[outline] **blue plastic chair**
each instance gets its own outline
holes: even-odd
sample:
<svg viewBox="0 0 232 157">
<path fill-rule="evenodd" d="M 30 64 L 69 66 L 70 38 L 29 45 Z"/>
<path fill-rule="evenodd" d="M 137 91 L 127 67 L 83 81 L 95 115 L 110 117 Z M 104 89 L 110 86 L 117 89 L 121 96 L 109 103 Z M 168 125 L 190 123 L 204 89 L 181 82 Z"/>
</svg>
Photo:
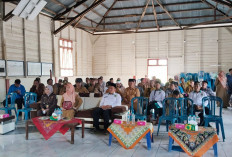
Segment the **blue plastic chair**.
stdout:
<svg viewBox="0 0 232 157">
<path fill-rule="evenodd" d="M 6 114 L 10 114 L 11 116 L 11 110 L 14 110 L 15 112 L 15 116 L 16 114 L 16 110 L 15 103 L 17 95 L 16 93 L 11 93 L 6 95 L 6 100 L 5 107 L 1 108 L 0 109 L 0 110 L 4 110 Z M 12 99 L 11 100 L 10 107 L 8 103 L 8 98 Z"/>
<path fill-rule="evenodd" d="M 144 97 L 135 97 L 131 99 L 131 111 L 132 115 L 134 112 L 135 116 L 135 119 L 138 120 L 146 120 L 147 118 L 147 110 L 148 102 L 149 102 L 148 98 Z M 135 113 L 134 111 L 134 105 L 133 107 L 134 101 L 138 102 L 137 103 L 137 109 Z"/>
<path fill-rule="evenodd" d="M 35 93 L 29 92 L 31 93 L 26 93 L 24 97 L 24 108 L 22 109 L 18 109 L 17 114 L 17 118 L 16 123 L 17 125 L 19 114 L 20 112 L 24 112 L 25 114 L 25 115 L 24 119 L 27 120 L 29 119 L 29 114 L 31 110 L 30 105 L 31 104 L 37 102 L 37 94 Z"/>
<path fill-rule="evenodd" d="M 180 104 L 179 115 L 178 120 L 180 123 L 184 123 L 185 119 L 186 121 L 188 120 L 188 116 L 190 115 L 194 115 L 194 109 L 193 100 L 189 98 L 179 98 L 180 100 Z"/>
<path fill-rule="evenodd" d="M 178 104 L 182 103 L 180 99 L 172 98 L 165 98 L 163 101 L 163 113 L 161 117 L 159 117 L 159 122 L 158 124 L 157 137 L 159 132 L 161 122 L 164 120 L 166 121 L 166 131 L 168 131 L 168 127 L 169 123 L 174 124 L 177 120 L 178 122 L 178 110 L 179 112 L 178 108 Z M 167 111 L 169 112 L 166 112 Z"/>
<path fill-rule="evenodd" d="M 206 115 L 205 111 L 205 105 L 203 108 L 203 113 L 205 124 L 205 126 L 208 126 L 209 122 L 215 122 L 217 131 L 217 134 L 219 134 L 219 125 L 220 123 L 223 140 L 224 143 L 225 138 L 224 127 L 223 123 L 222 112 L 223 102 L 221 98 L 213 96 L 208 96 L 210 97 L 204 97 L 202 100 L 202 104 L 203 104 L 207 101 L 208 101 L 208 105 L 206 107 L 210 108 L 209 109 L 209 115 Z M 216 110 L 217 104 L 218 102 L 220 107 L 219 109 L 219 113 L 216 113 Z"/>
</svg>

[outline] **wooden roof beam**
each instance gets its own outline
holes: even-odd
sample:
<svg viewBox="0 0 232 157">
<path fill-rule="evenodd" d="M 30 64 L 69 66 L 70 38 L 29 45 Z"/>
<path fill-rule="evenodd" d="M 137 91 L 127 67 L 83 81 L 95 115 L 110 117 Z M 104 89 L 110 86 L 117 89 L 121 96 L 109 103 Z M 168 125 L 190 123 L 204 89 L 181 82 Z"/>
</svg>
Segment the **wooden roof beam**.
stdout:
<svg viewBox="0 0 232 157">
<path fill-rule="evenodd" d="M 96 11 L 92 9 L 91 11 L 100 17 L 102 17 L 102 15 L 97 12 Z M 82 4 L 87 10 L 88 6 L 84 4 Z M 94 0 L 96 1 L 98 0 Z"/>
<path fill-rule="evenodd" d="M 179 24 L 178 22 L 177 24 L 177 22 L 168 11 L 162 4 L 160 1 L 161 0 L 156 0 L 157 2 L 160 6 L 168 15 L 173 21 L 174 23 L 182 29 L 182 28 Z"/>
<path fill-rule="evenodd" d="M 198 16 L 190 17 L 192 16 L 188 17 L 184 17 L 174 18 L 180 20 L 188 19 L 192 19 L 207 18 L 214 18 L 214 15 L 206 15 L 202 16 Z M 117 25 L 124 24 L 137 23 L 137 21 L 125 21 L 127 22 L 122 22 L 108 23 L 103 23 L 100 25 Z M 169 18 L 165 18 L 167 19 L 159 19 L 159 21 L 168 21 L 172 19 Z M 154 22 L 154 20 L 144 20 L 141 22 Z M 222 17 L 222 15 L 218 15 L 215 17 Z"/>
<path fill-rule="evenodd" d="M 229 17 L 229 15 L 228 15 L 221 10 L 217 8 L 217 7 L 205 0 L 201 0 L 203 4 L 204 3 L 207 4 L 207 5 L 216 10 L 220 13 L 226 17 Z M 230 18 L 231 19 L 232 21 L 232 18 Z"/>
<path fill-rule="evenodd" d="M 226 6 L 230 8 L 232 8 L 232 3 L 230 2 L 229 4 L 229 1 L 217 0 L 211 0 L 217 3 L 219 3 Z"/>
<path fill-rule="evenodd" d="M 73 6 L 69 8 L 68 8 L 63 12 L 57 15 L 52 19 L 55 20 L 61 17 L 67 13 L 71 10 L 73 9 L 71 8 L 75 8 L 81 5 L 82 4 L 88 0 L 83 0 L 79 2 L 78 2 Z"/>
<path fill-rule="evenodd" d="M 186 2 L 170 3 L 166 4 L 163 4 L 163 6 L 166 6 L 164 7 L 169 6 L 184 5 L 189 5 L 190 4 L 203 3 L 199 0 L 196 1 Z M 136 6 L 134 7 L 130 7 L 118 8 L 114 8 L 111 10 L 120 10 L 135 9 L 140 9 L 146 7 L 144 6 Z M 148 5 L 148 7 L 152 7 L 152 5 Z M 155 7 L 159 7 L 159 5 L 155 5 Z"/>
<path fill-rule="evenodd" d="M 232 16 L 228 16 L 228 17 L 221 18 L 216 20 L 208 21 L 196 24 L 185 27 L 183 28 L 186 29 L 196 26 L 201 25 L 211 24 L 221 21 L 225 20 L 230 19 L 232 18 Z"/>
<path fill-rule="evenodd" d="M 146 6 L 145 6 L 139 21 L 137 26 L 136 31 L 137 32 L 140 26 L 142 20 L 146 13 L 147 8 L 149 4 L 150 0 L 147 0 Z"/>
<path fill-rule="evenodd" d="M 106 12 L 100 21 L 97 25 L 96 28 L 101 24 L 104 19 L 105 21 L 105 18 L 109 13 L 115 4 L 116 4 L 117 0 L 114 0 L 114 1 L 110 7 Z M 95 30 L 94 29 L 94 31 L 95 31 Z"/>
<path fill-rule="evenodd" d="M 56 34 L 63 30 L 65 28 L 73 23 L 78 19 L 77 24 L 83 17 L 83 16 L 96 7 L 100 4 L 106 0 L 97 0 L 99 1 L 94 1 L 92 5 L 91 6 L 87 8 L 79 14 L 74 17 L 67 22 L 56 30 L 55 29 L 54 34 Z"/>
<path fill-rule="evenodd" d="M 169 11 L 169 13 L 173 13 L 186 12 L 196 11 L 205 10 L 212 10 L 212 8 L 197 8 L 195 9 L 189 9 L 181 10 Z M 112 16 L 108 16 L 104 18 L 125 18 L 130 17 L 141 16 L 141 14 L 128 14 L 126 15 Z M 167 13 L 165 12 L 157 12 L 156 14 L 158 15 L 165 14 Z M 155 13 L 146 13 L 146 15 L 152 15 Z"/>
<path fill-rule="evenodd" d="M 158 20 L 157 19 L 157 15 L 154 4 L 153 0 L 152 1 L 153 12 L 156 24 L 158 32 L 160 30 L 159 27 Z"/>
</svg>

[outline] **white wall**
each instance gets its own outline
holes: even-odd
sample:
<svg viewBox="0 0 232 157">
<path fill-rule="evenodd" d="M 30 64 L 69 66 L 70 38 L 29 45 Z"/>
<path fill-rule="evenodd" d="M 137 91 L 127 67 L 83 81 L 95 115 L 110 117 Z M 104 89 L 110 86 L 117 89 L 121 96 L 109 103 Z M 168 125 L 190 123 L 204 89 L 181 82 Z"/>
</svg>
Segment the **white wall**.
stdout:
<svg viewBox="0 0 232 157">
<path fill-rule="evenodd" d="M 125 83 L 130 76 L 131 79 L 134 75 L 138 78 L 145 77 L 147 74 L 147 59 L 159 59 L 168 58 L 168 77 L 171 77 L 182 72 L 197 72 L 201 70 L 208 72 L 217 72 L 221 70 L 228 71 L 228 69 L 232 67 L 231 60 L 232 62 L 232 34 L 230 30 L 232 28 L 211 28 L 207 29 L 201 29 L 177 31 L 159 32 L 128 34 L 102 35 L 97 37 L 97 36 L 93 46 L 94 51 L 93 56 L 93 75 L 97 76 L 104 75 L 107 79 L 114 76 L 114 78 L 121 77 L 127 79 L 122 81 Z M 223 66 L 217 67 L 218 63 Z"/>
</svg>

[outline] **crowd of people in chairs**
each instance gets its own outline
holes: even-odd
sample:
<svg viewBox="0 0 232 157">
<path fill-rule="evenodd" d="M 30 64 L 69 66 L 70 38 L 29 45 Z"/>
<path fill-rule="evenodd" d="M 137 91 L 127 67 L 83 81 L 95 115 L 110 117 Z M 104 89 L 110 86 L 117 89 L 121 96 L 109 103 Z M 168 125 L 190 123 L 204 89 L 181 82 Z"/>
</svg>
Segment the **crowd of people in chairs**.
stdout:
<svg viewBox="0 0 232 157">
<path fill-rule="evenodd" d="M 141 97 L 148 98 L 149 101 L 146 112 L 147 116 L 146 120 L 151 121 L 152 114 L 151 110 L 154 109 L 156 115 L 156 122 L 159 122 L 159 117 L 163 115 L 162 104 L 165 98 L 188 98 L 192 100 L 194 112 L 199 112 L 200 121 L 200 125 L 204 125 L 203 108 L 204 108 L 206 114 L 209 114 L 209 109 L 206 104 L 202 104 L 202 99 L 209 96 L 218 97 L 223 101 L 223 109 L 229 106 L 230 99 L 232 92 L 232 69 L 228 69 L 230 74 L 226 76 L 224 72 L 220 72 L 215 82 L 216 92 L 207 87 L 208 83 L 207 81 L 198 82 L 190 80 L 186 83 L 184 78 L 180 78 L 180 80 L 173 80 L 171 77 L 166 84 L 162 84 L 161 81 L 154 76 L 151 80 L 147 78 L 141 78 L 139 83 L 137 85 L 135 79 L 129 79 L 127 89 L 123 85 L 120 78 L 117 78 L 116 83 L 112 77 L 108 82 L 105 82 L 102 76 L 98 78 L 86 78 L 85 82 L 80 78 L 76 78 L 74 85 L 69 82 L 67 76 L 63 80 L 59 79 L 58 83 L 53 84 L 53 80 L 48 78 L 46 86 L 42 82 L 41 84 L 40 78 L 36 78 L 29 92 L 36 93 L 37 97 L 37 102 L 32 103 L 29 107 L 32 108 L 37 109 L 37 116 L 51 116 L 55 109 L 61 107 L 64 117 L 73 118 L 75 114 L 78 110 L 82 103 L 81 95 L 91 93 L 102 97 L 99 107 L 95 110 L 93 115 L 95 131 L 100 131 L 98 121 L 100 116 L 104 116 L 104 129 L 106 130 L 109 125 L 110 114 L 111 108 L 122 105 L 126 105 L 130 108 L 133 108 L 135 113 L 137 110 L 137 102 L 133 102 L 132 99 L 136 97 Z M 14 84 L 9 87 L 8 94 L 8 98 L 4 100 L 3 105 L 11 103 L 10 93 L 16 93 L 16 98 L 15 102 L 19 110 L 22 108 L 24 103 L 24 96 L 26 91 L 20 80 L 16 79 Z M 61 104 L 57 104 L 57 99 L 56 95 L 62 95 Z"/>
</svg>

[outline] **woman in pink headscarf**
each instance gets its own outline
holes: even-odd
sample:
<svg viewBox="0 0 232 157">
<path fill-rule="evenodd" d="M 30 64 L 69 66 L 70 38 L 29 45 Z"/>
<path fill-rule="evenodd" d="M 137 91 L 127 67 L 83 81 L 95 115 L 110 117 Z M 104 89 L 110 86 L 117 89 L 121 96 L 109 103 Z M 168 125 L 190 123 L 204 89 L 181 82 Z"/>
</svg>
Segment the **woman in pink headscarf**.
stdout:
<svg viewBox="0 0 232 157">
<path fill-rule="evenodd" d="M 82 100 L 76 92 L 75 94 L 75 90 L 72 84 L 71 83 L 67 83 L 66 90 L 67 91 L 63 94 L 61 102 L 61 106 L 63 114 L 63 118 L 64 117 L 71 119 L 74 118 L 75 113 L 77 112 L 83 101 Z"/>
<path fill-rule="evenodd" d="M 227 108 L 229 105 L 229 100 L 227 92 L 227 79 L 224 72 L 222 71 L 220 72 L 219 72 L 218 76 L 215 82 L 216 90 L 216 96 L 221 98 L 223 101 L 223 108 Z"/>
</svg>

